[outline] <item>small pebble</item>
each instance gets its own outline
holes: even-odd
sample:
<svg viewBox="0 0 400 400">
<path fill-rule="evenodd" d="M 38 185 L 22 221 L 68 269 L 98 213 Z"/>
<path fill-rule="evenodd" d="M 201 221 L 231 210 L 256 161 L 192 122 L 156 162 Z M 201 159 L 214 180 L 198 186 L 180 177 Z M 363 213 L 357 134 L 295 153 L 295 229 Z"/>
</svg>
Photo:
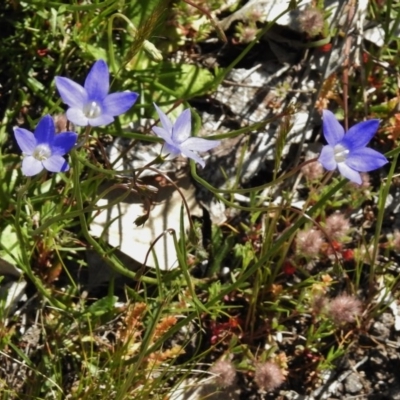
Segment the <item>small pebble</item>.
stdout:
<svg viewBox="0 0 400 400">
<path fill-rule="evenodd" d="M 363 384 L 362 384 L 359 376 L 357 373 L 353 372 L 346 378 L 344 384 L 346 392 L 350 394 L 355 394 L 360 392 L 363 388 Z"/>
</svg>

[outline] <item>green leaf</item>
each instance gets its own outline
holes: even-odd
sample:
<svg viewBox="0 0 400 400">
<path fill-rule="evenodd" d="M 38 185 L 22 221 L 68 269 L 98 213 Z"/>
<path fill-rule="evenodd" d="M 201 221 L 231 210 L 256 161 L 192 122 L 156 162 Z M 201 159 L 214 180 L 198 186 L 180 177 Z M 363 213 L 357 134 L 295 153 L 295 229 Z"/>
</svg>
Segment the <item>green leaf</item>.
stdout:
<svg viewBox="0 0 400 400">
<path fill-rule="evenodd" d="M 92 56 L 94 60 L 105 59 L 103 60 L 108 60 L 107 53 L 105 49 L 86 43 L 82 42 L 79 43 L 79 44 L 82 50 Z"/>
<path fill-rule="evenodd" d="M 200 94 L 207 89 L 209 85 L 214 79 L 214 77 L 208 70 L 195 65 L 183 64 L 175 64 L 164 63 L 163 67 L 160 71 L 160 75 L 158 82 L 162 85 L 172 90 L 178 99 L 188 99 Z"/>
<path fill-rule="evenodd" d="M 0 234 L 0 246 L 4 251 L 1 252 L 1 257 L 12 264 L 21 257 L 21 251 L 17 235 L 15 231 L 11 225 L 7 225 Z"/>
<path fill-rule="evenodd" d="M 108 296 L 106 297 L 101 299 L 97 301 L 90 306 L 88 308 L 86 313 L 92 315 L 96 316 L 100 316 L 105 314 L 113 310 L 116 302 L 119 299 L 115 296 Z"/>
</svg>

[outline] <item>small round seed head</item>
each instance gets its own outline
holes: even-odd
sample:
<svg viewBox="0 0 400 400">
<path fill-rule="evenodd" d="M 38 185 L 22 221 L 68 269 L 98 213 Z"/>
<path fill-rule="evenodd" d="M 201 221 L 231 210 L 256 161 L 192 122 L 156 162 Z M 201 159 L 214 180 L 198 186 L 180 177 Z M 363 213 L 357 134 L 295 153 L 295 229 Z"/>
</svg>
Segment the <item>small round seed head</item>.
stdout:
<svg viewBox="0 0 400 400">
<path fill-rule="evenodd" d="M 62 133 L 60 132 L 70 131 L 74 130 L 74 124 L 68 121 L 68 120 L 65 113 L 63 114 L 57 114 L 53 116 L 53 119 L 55 126 L 56 133 Z"/>
<path fill-rule="evenodd" d="M 306 33 L 311 37 L 316 36 L 322 32 L 324 28 L 324 17 L 322 12 L 318 8 L 312 7 L 308 7 L 301 11 L 298 18 L 298 22 L 301 30 Z"/>
<path fill-rule="evenodd" d="M 211 367 L 210 372 L 215 375 L 214 377 L 215 383 L 219 386 L 224 388 L 231 386 L 235 383 L 236 379 L 236 369 L 231 361 L 227 360 L 220 359 Z"/>
<path fill-rule="evenodd" d="M 365 189 L 369 188 L 371 186 L 370 179 L 370 175 L 366 172 L 362 172 L 360 173 L 362 180 L 362 182 L 361 187 Z"/>
<path fill-rule="evenodd" d="M 318 255 L 322 246 L 324 242 L 321 232 L 317 230 L 313 229 L 306 229 L 298 232 L 295 241 L 296 249 L 296 253 L 303 256 L 308 257 L 314 257 Z"/>
<path fill-rule="evenodd" d="M 362 312 L 362 305 L 361 301 L 354 296 L 352 296 L 345 294 L 341 294 L 329 302 L 326 310 L 327 314 L 333 321 L 337 325 L 342 325 L 347 323 L 351 323 L 355 321 L 356 317 L 360 316 Z"/>
<path fill-rule="evenodd" d="M 239 23 L 236 28 L 237 32 L 235 35 L 240 43 L 249 43 L 255 39 L 258 32 L 258 31 L 257 27 L 253 24 L 247 25 L 248 24 Z"/>
<path fill-rule="evenodd" d="M 254 380 L 260 389 L 267 391 L 272 391 L 279 387 L 284 381 L 284 376 L 281 370 L 278 365 L 272 362 L 263 362 L 265 363 L 260 363 L 256 365 L 255 370 Z"/>
<path fill-rule="evenodd" d="M 324 172 L 324 171 L 323 167 L 321 163 L 317 161 L 316 161 L 305 164 L 301 169 L 301 171 L 306 179 L 309 181 L 313 181 L 319 179 L 323 176 Z"/>
<path fill-rule="evenodd" d="M 361 185 L 357 184 L 358 183 L 350 182 L 349 184 L 354 187 L 363 191 L 369 193 L 368 189 L 371 187 L 370 179 L 370 175 L 366 172 L 360 172 L 361 177 L 362 181 Z"/>
<path fill-rule="evenodd" d="M 347 235 L 350 229 L 350 221 L 346 218 L 345 218 L 343 214 L 339 213 L 334 213 L 327 218 L 325 224 L 325 229 L 330 238 L 334 240 L 339 240 L 343 238 L 343 237 Z"/>
</svg>

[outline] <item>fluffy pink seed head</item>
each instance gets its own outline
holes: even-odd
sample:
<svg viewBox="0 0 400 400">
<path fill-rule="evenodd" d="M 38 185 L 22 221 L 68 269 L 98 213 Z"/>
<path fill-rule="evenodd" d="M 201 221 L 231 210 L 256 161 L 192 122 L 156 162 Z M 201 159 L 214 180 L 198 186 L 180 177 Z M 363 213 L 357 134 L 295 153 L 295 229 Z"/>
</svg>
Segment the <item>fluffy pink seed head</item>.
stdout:
<svg viewBox="0 0 400 400">
<path fill-rule="evenodd" d="M 256 36 L 258 31 L 256 26 L 254 24 L 248 25 L 242 24 L 244 23 L 239 23 L 237 26 L 237 32 L 235 35 L 241 43 L 248 43 L 255 39 Z"/>
<path fill-rule="evenodd" d="M 365 189 L 369 188 L 371 185 L 370 180 L 370 176 L 369 174 L 365 172 L 361 172 L 360 174 L 362 179 L 362 182 L 361 187 Z"/>
<path fill-rule="evenodd" d="M 68 120 L 66 116 L 66 114 L 57 114 L 53 116 L 53 120 L 55 124 L 56 133 L 62 133 L 60 132 L 70 131 L 74 130 L 74 125 L 70 122 Z"/>
<path fill-rule="evenodd" d="M 298 19 L 299 25 L 302 31 L 306 33 L 310 36 L 313 37 L 319 34 L 323 31 L 324 27 L 324 18 L 322 12 L 318 8 L 312 7 L 308 7 L 301 11 Z"/>
<path fill-rule="evenodd" d="M 317 161 L 316 161 L 305 164 L 301 169 L 301 171 L 306 179 L 309 181 L 313 181 L 319 179 L 323 176 L 324 172 L 324 170 L 322 164 Z"/>
<path fill-rule="evenodd" d="M 322 246 L 324 242 L 321 232 L 317 230 L 313 229 L 306 229 L 298 232 L 295 240 L 296 248 L 296 253 L 303 256 L 310 257 L 314 257 L 318 255 Z"/>
<path fill-rule="evenodd" d="M 351 296 L 346 294 L 341 294 L 332 300 L 327 306 L 327 315 L 332 319 L 334 323 L 338 325 L 342 325 L 346 323 L 351 323 L 355 321 L 356 317 L 360 316 L 362 312 L 362 303 L 355 296 Z"/>
<path fill-rule="evenodd" d="M 257 34 L 257 29 L 250 26 L 249 27 L 245 27 L 242 32 L 241 38 L 241 42 L 244 43 L 249 43 L 254 40 Z"/>
<path fill-rule="evenodd" d="M 224 388 L 231 386 L 235 383 L 236 379 L 236 369 L 231 361 L 227 360 L 220 359 L 211 367 L 210 371 L 214 376 L 215 383 L 219 386 Z"/>
<path fill-rule="evenodd" d="M 350 182 L 349 184 L 358 189 L 362 189 L 360 190 L 365 191 L 368 193 L 370 192 L 368 190 L 371 186 L 370 179 L 370 175 L 366 172 L 362 172 L 360 173 L 362 181 L 361 185 L 357 184 L 358 183 Z"/>
<path fill-rule="evenodd" d="M 260 389 L 267 391 L 272 391 L 279 387 L 284 381 L 284 376 L 281 370 L 278 365 L 272 362 L 263 362 L 265 363 L 260 363 L 256 365 L 255 370 L 254 380 Z"/>
<path fill-rule="evenodd" d="M 326 232 L 331 239 L 335 240 L 339 240 L 343 238 L 343 237 L 347 235 L 350 229 L 350 221 L 346 218 L 340 213 L 334 213 L 327 218 L 325 224 L 325 228 Z"/>
</svg>

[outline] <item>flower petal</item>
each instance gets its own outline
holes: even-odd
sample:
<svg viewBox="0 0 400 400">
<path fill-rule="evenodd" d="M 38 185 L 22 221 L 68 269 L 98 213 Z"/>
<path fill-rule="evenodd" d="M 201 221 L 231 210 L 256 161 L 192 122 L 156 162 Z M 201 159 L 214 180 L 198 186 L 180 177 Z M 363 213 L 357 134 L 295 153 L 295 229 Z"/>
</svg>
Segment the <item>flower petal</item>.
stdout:
<svg viewBox="0 0 400 400">
<path fill-rule="evenodd" d="M 14 128 L 14 134 L 18 145 L 22 151 L 24 153 L 28 155 L 32 154 L 36 147 L 36 141 L 35 137 L 33 133 L 25 129 L 21 128 Z"/>
<path fill-rule="evenodd" d="M 165 129 L 160 127 L 154 126 L 152 129 L 154 133 L 165 141 L 165 142 L 175 146 L 170 135 Z"/>
<path fill-rule="evenodd" d="M 104 60 L 97 60 L 93 65 L 87 76 L 85 81 L 84 86 L 88 95 L 88 100 L 102 101 L 107 95 L 109 90 L 109 72 L 107 64 Z"/>
<path fill-rule="evenodd" d="M 80 126 L 85 126 L 89 125 L 89 121 L 88 119 L 80 108 L 69 108 L 66 113 L 67 119 L 70 121 L 75 125 Z"/>
<path fill-rule="evenodd" d="M 172 144 L 172 145 L 168 143 L 165 143 L 162 150 L 163 155 L 169 155 L 168 159 L 169 158 L 170 159 L 174 158 L 178 156 L 182 153 L 180 148 L 179 148 Z"/>
<path fill-rule="evenodd" d="M 205 161 L 199 156 L 193 152 L 187 149 L 180 149 L 182 150 L 182 154 L 188 158 L 190 158 L 194 160 L 194 161 L 198 163 L 204 168 L 205 164 Z"/>
<path fill-rule="evenodd" d="M 103 107 L 102 113 L 113 116 L 117 116 L 124 113 L 130 109 L 136 101 L 138 97 L 138 93 L 132 92 L 120 92 L 118 93 L 114 93 L 107 96 L 102 103 Z"/>
<path fill-rule="evenodd" d="M 361 122 L 351 127 L 345 135 L 342 142 L 350 151 L 365 147 L 370 141 L 375 134 L 378 129 L 380 121 L 376 119 L 372 119 L 370 120 Z"/>
<path fill-rule="evenodd" d="M 190 137 L 191 133 L 191 114 L 190 109 L 185 109 L 178 117 L 176 120 L 172 130 L 172 140 L 176 143 L 181 143 Z"/>
<path fill-rule="evenodd" d="M 51 146 L 51 151 L 53 156 L 57 155 L 58 156 L 62 156 L 69 152 L 75 144 L 77 140 L 78 136 L 76 133 L 72 132 L 63 132 L 55 136 L 53 143 Z"/>
<path fill-rule="evenodd" d="M 341 141 L 344 136 L 344 129 L 338 121 L 332 112 L 328 110 L 323 110 L 323 133 L 325 138 L 329 145 L 334 146 Z"/>
<path fill-rule="evenodd" d="M 83 108 L 86 103 L 88 102 L 88 98 L 86 90 L 80 85 L 69 79 L 64 77 L 56 76 L 55 79 L 55 83 L 58 91 L 64 103 L 70 107 Z"/>
<path fill-rule="evenodd" d="M 36 139 L 36 143 L 37 145 L 42 144 L 46 144 L 50 146 L 53 142 L 55 134 L 55 125 L 53 120 L 51 116 L 49 115 L 45 115 L 38 123 L 34 131 L 34 135 Z"/>
<path fill-rule="evenodd" d="M 381 153 L 369 148 L 363 148 L 358 150 L 351 152 L 345 162 L 351 168 L 357 171 L 366 172 L 377 169 L 389 162 Z"/>
<path fill-rule="evenodd" d="M 47 159 L 42 162 L 44 166 L 48 171 L 53 172 L 64 172 L 69 170 L 69 166 L 66 160 L 62 157 L 58 155 L 53 155 Z"/>
<path fill-rule="evenodd" d="M 42 162 L 36 159 L 32 156 L 28 156 L 23 159 L 22 164 L 22 171 L 25 176 L 32 176 L 37 174 L 41 172 L 44 168 Z"/>
<path fill-rule="evenodd" d="M 350 167 L 344 162 L 340 162 L 339 164 L 338 162 L 338 168 L 341 175 L 353 182 L 361 185 L 362 183 L 362 179 L 360 174 L 356 171 Z"/>
<path fill-rule="evenodd" d="M 154 103 L 153 102 L 154 107 L 155 107 L 159 117 L 162 125 L 166 132 L 168 132 L 170 136 L 172 135 L 172 131 L 173 125 L 171 121 L 166 114 L 164 114 L 162 110 Z"/>
<path fill-rule="evenodd" d="M 337 165 L 334 155 L 334 149 L 331 145 L 327 145 L 323 147 L 319 157 L 318 160 L 323 166 L 326 170 L 331 171 L 335 169 L 336 169 Z"/>
<path fill-rule="evenodd" d="M 201 138 L 194 137 L 190 137 L 182 143 L 181 144 L 181 148 L 183 148 L 199 152 L 208 151 L 220 145 L 220 141 L 208 140 Z"/>
<path fill-rule="evenodd" d="M 113 122 L 114 121 L 114 117 L 110 115 L 106 114 L 101 114 L 99 117 L 95 118 L 89 118 L 88 120 L 88 124 L 91 126 L 98 126 L 107 125 Z"/>
</svg>

